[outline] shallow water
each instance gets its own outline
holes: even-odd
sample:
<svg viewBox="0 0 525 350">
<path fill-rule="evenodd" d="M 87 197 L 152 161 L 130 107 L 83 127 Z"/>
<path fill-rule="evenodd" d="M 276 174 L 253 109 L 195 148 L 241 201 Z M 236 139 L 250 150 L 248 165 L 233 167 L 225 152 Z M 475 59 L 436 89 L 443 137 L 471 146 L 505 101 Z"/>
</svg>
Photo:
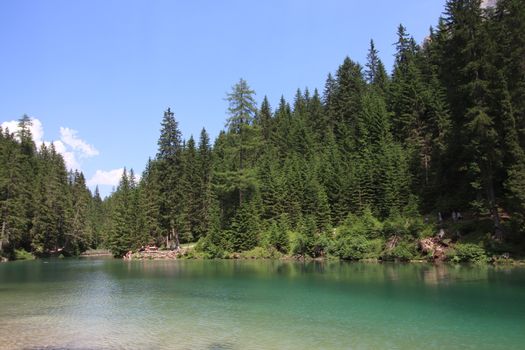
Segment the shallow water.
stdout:
<svg viewBox="0 0 525 350">
<path fill-rule="evenodd" d="M 457 266 L 435 266 L 424 264 L 367 264 L 328 262 L 305 263 L 274 261 L 125 261 L 106 259 L 83 259 L 79 260 L 33 261 L 0 264 L 0 349 L 332 349 L 525 349 L 525 269 Z"/>
</svg>

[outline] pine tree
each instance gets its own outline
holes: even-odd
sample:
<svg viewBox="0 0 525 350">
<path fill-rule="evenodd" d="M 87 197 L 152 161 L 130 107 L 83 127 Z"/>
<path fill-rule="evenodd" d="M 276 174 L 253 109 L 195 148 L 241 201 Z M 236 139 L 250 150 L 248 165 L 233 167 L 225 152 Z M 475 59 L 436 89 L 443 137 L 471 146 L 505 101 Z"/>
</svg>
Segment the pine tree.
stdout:
<svg viewBox="0 0 525 350">
<path fill-rule="evenodd" d="M 185 242 L 190 242 L 194 240 L 195 236 L 195 228 L 199 225 L 200 219 L 200 206 L 199 197 L 203 194 L 200 192 L 202 181 L 199 172 L 199 168 L 197 152 L 193 136 L 190 136 L 184 151 L 184 172 L 182 182 L 183 180 L 183 197 L 182 197 L 184 209 L 184 225 L 181 238 Z"/>
<path fill-rule="evenodd" d="M 264 96 L 261 106 L 256 116 L 254 123 L 260 127 L 262 135 L 263 140 L 268 143 L 272 130 L 272 113 L 270 105 L 267 96 Z"/>
<path fill-rule="evenodd" d="M 128 172 L 124 169 L 120 182 L 114 195 L 114 205 L 112 213 L 112 222 L 110 234 L 108 242 L 108 247 L 116 257 L 121 257 L 129 251 L 135 249 L 138 242 L 135 241 L 134 222 L 135 218 L 135 214 L 133 211 L 133 194 L 132 179 L 128 176 Z"/>
<path fill-rule="evenodd" d="M 327 126 L 331 133 L 335 132 L 336 116 L 336 95 L 337 83 L 331 73 L 329 73 L 325 83 L 325 85 L 323 93 L 323 97 L 322 101 L 324 106 L 325 112 L 325 117 L 327 122 Z"/>
<path fill-rule="evenodd" d="M 245 175 L 244 171 L 246 158 L 246 153 L 253 150 L 253 145 L 250 141 L 254 137 L 251 128 L 255 116 L 257 112 L 254 96 L 255 92 L 251 90 L 246 81 L 241 78 L 239 82 L 232 87 L 232 92 L 228 93 L 226 100 L 229 102 L 228 112 L 230 116 L 227 121 L 227 127 L 231 134 L 235 136 L 236 142 L 236 146 L 238 150 L 238 174 L 240 182 Z M 243 202 L 244 186 L 241 184 L 238 189 L 239 207 Z"/>
<path fill-rule="evenodd" d="M 453 113 L 457 140 L 466 144 L 458 158 L 459 162 L 457 166 L 460 171 L 466 171 L 466 178 L 470 186 L 471 190 L 466 197 L 471 199 L 470 204 L 477 210 L 488 209 L 493 217 L 495 233 L 501 237 L 502 231 L 498 210 L 498 189 L 496 175 L 501 163 L 501 150 L 498 144 L 498 133 L 495 123 L 495 116 L 490 114 L 488 97 L 491 93 L 488 89 L 488 83 L 490 67 L 490 53 L 493 49 L 490 39 L 487 35 L 486 24 L 483 19 L 479 0 L 449 0 L 446 5 L 446 25 L 450 38 L 445 49 L 445 68 L 450 69 L 444 77 L 449 91 L 449 97 Z"/>
<path fill-rule="evenodd" d="M 278 156 L 281 161 L 285 158 L 289 150 L 292 146 L 290 139 L 292 114 L 291 109 L 289 105 L 286 101 L 282 95 L 278 106 L 275 112 L 274 121 L 274 131 L 271 136 L 271 144 L 276 148 L 278 152 Z"/>
<path fill-rule="evenodd" d="M 149 159 L 140 181 L 139 186 L 139 194 L 140 198 L 139 202 L 140 210 L 140 227 L 143 237 L 142 245 L 152 243 L 160 245 L 163 240 L 162 231 L 160 224 L 161 214 L 160 216 L 161 196 L 161 180 L 159 177 L 159 162 L 154 160 Z"/>
<path fill-rule="evenodd" d="M 231 225 L 232 236 L 231 238 L 233 246 L 232 247 L 234 251 L 238 252 L 251 250 L 258 245 L 258 239 L 259 221 L 253 201 L 249 202 L 245 202 L 237 211 Z"/>
<path fill-rule="evenodd" d="M 160 182 L 160 202 L 159 206 L 160 218 L 160 226 L 166 235 L 166 246 L 171 247 L 174 239 L 175 248 L 179 248 L 179 235 L 184 225 L 183 214 L 183 191 L 181 178 L 182 170 L 182 145 L 181 134 L 178 128 L 178 124 L 174 117 L 174 113 L 168 108 L 164 115 L 161 127 L 161 134 L 158 143 L 159 149 L 157 155 L 157 159 L 159 163 L 158 174 L 158 178 Z"/>
<path fill-rule="evenodd" d="M 89 209 L 89 224 L 91 228 L 92 234 L 90 245 L 91 248 L 95 249 L 101 247 L 103 239 L 103 233 L 102 231 L 103 223 L 105 219 L 104 206 L 102 198 L 101 198 L 98 185 L 95 188 L 91 201 Z"/>
<path fill-rule="evenodd" d="M 381 93 L 387 93 L 389 78 L 383 63 L 379 57 L 379 53 L 375 46 L 374 41 L 370 39 L 370 46 L 369 51 L 367 57 L 365 76 L 368 83 L 378 89 Z"/>
<path fill-rule="evenodd" d="M 92 233 L 88 221 L 88 213 L 91 196 L 86 186 L 85 179 L 83 173 L 75 171 L 73 178 L 71 191 L 72 197 L 71 205 L 72 213 L 69 229 L 66 235 L 66 244 L 67 250 L 77 254 L 85 250 L 89 247 L 89 243 L 92 239 Z"/>
<path fill-rule="evenodd" d="M 194 227 L 194 235 L 196 239 L 203 237 L 209 233 L 211 222 L 212 189 L 212 168 L 213 164 L 212 153 L 209 137 L 205 129 L 203 128 L 200 134 L 197 157 L 197 164 L 198 180 L 197 189 L 198 187 L 197 198 L 196 211 L 194 214 L 196 217 L 196 223 Z"/>
<path fill-rule="evenodd" d="M 365 82 L 363 77 L 362 68 L 359 64 L 353 62 L 348 56 L 337 70 L 336 79 L 336 87 L 334 96 L 335 110 L 335 117 L 336 119 L 334 133 L 336 136 L 344 154 L 350 154 L 355 146 L 356 137 L 355 132 L 357 116 L 362 112 L 361 99 L 365 89 Z"/>
</svg>

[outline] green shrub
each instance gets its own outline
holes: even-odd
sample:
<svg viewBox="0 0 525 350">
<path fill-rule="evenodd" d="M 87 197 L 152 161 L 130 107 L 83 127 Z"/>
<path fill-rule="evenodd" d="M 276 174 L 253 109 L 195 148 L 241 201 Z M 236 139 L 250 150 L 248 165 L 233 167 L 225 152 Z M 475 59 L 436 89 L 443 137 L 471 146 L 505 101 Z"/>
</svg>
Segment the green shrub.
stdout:
<svg viewBox="0 0 525 350">
<path fill-rule="evenodd" d="M 222 258 L 225 256 L 225 252 L 219 247 L 214 244 L 208 236 L 206 237 L 201 237 L 195 246 L 194 251 L 196 252 L 188 254 L 188 257 L 202 258 L 206 259 L 207 258 Z"/>
<path fill-rule="evenodd" d="M 250 259 L 274 259 L 279 258 L 283 255 L 274 248 L 272 247 L 267 248 L 261 247 L 256 247 L 251 250 L 243 252 L 239 255 L 243 258 Z"/>
<path fill-rule="evenodd" d="M 306 255 L 310 255 L 312 251 L 313 239 L 309 236 L 301 232 L 291 232 L 291 238 L 292 248 L 291 250 L 293 255 L 299 255 L 303 256 Z"/>
<path fill-rule="evenodd" d="M 317 234 L 315 238 L 314 247 L 313 251 L 314 257 L 327 255 L 326 254 L 329 252 L 330 248 L 333 244 L 333 240 L 331 236 L 324 232 L 320 232 L 322 233 Z"/>
<path fill-rule="evenodd" d="M 287 230 L 283 226 L 273 222 L 269 227 L 265 235 L 263 236 L 268 237 L 262 241 L 266 241 L 267 245 L 273 247 L 280 252 L 286 254 L 289 250 L 289 244 L 290 244 Z"/>
<path fill-rule="evenodd" d="M 420 216 L 409 217 L 397 215 L 387 219 L 384 223 L 383 232 L 384 236 L 387 237 L 393 236 L 395 235 L 404 237 L 409 236 L 416 237 L 420 237 L 420 238 L 433 236 L 435 231 L 433 225 L 425 224 L 423 220 Z"/>
<path fill-rule="evenodd" d="M 35 259 L 35 256 L 29 252 L 28 252 L 23 249 L 19 249 L 14 251 L 15 255 L 15 260 L 31 260 Z"/>
<path fill-rule="evenodd" d="M 186 254 L 182 256 L 182 258 L 187 259 L 210 259 L 212 258 L 209 253 L 200 251 L 197 251 L 194 249 L 186 252 Z"/>
<path fill-rule="evenodd" d="M 415 258 L 417 254 L 416 246 L 413 242 L 405 241 L 401 241 L 392 249 L 384 252 L 382 256 L 383 261 L 384 260 L 409 261 Z"/>
<path fill-rule="evenodd" d="M 484 249 L 478 245 L 469 243 L 463 244 L 456 244 L 452 250 L 447 254 L 449 260 L 457 263 L 462 262 L 482 263 L 487 261 L 487 257 L 486 253 Z"/>
<path fill-rule="evenodd" d="M 342 259 L 349 260 L 359 260 L 367 257 L 373 248 L 368 239 L 363 235 L 346 235 L 336 240 L 332 254 Z"/>
<path fill-rule="evenodd" d="M 381 236 L 383 229 L 383 225 L 378 219 L 374 217 L 370 209 L 365 209 L 361 216 L 350 214 L 339 229 L 340 233 L 344 235 L 359 235 L 364 236 L 368 238 L 376 238 Z"/>
</svg>

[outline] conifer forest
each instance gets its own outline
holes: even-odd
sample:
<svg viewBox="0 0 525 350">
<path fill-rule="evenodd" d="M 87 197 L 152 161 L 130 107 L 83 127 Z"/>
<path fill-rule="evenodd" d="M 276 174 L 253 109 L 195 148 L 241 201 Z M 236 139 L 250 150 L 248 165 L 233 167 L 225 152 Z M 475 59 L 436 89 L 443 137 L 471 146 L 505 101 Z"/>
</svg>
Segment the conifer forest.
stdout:
<svg viewBox="0 0 525 350">
<path fill-rule="evenodd" d="M 293 100 L 268 101 L 263 91 L 253 91 L 248 82 L 240 78 L 226 95 L 227 109 L 225 128 L 213 141 L 203 127 L 201 134 L 184 140 L 177 121 L 177 105 L 159 112 L 160 131 L 157 153 L 147 161 L 143 174 L 135 174 L 132 169 L 125 170 L 117 188 L 106 198 L 88 188 L 82 172 L 68 171 L 61 155 L 52 146 L 36 145 L 30 132 L 30 117 L 21 117 L 17 133 L 0 129 L 0 255 L 13 259 L 24 250 L 37 256 L 76 255 L 88 249 L 105 248 L 118 258 L 147 244 L 171 250 L 192 242 L 188 257 L 219 258 L 235 255 L 255 257 L 333 257 L 352 260 L 369 259 L 398 260 L 425 259 L 430 253 L 417 244 L 424 238 L 440 236 L 442 244 L 454 246 L 445 258 L 460 261 L 481 260 L 504 254 L 520 258 L 525 250 L 525 2 L 521 0 L 500 0 L 495 7 L 480 7 L 481 0 L 449 0 L 442 16 L 423 42 L 417 43 L 402 24 L 397 29 L 396 55 L 392 71 L 388 73 L 371 39 L 366 62 L 358 63 L 347 56 L 327 77 L 324 87 L 298 89 Z"/>
</svg>

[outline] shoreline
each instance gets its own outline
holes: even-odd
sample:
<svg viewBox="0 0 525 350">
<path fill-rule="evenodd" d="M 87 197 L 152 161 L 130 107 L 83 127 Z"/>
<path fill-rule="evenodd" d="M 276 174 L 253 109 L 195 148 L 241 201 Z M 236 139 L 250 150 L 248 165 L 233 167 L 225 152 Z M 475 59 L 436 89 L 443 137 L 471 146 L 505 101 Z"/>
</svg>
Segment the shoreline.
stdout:
<svg viewBox="0 0 525 350">
<path fill-rule="evenodd" d="M 96 257 L 109 256 L 113 256 L 113 255 L 109 250 L 103 249 L 95 249 L 93 250 L 88 250 L 80 254 L 79 253 L 79 257 Z"/>
<path fill-rule="evenodd" d="M 132 254 L 131 258 L 114 258 L 112 254 L 101 253 L 99 254 L 82 254 L 76 257 L 65 258 L 68 259 L 75 258 L 79 259 L 84 258 L 108 258 L 125 261 L 161 261 L 190 260 L 211 261 L 215 260 L 249 261 L 263 261 L 267 260 L 309 263 L 312 262 L 318 262 L 322 263 L 327 262 L 364 263 L 367 264 L 399 264 L 403 265 L 408 264 L 450 265 L 456 265 L 506 267 L 525 267 L 525 259 L 510 259 L 507 261 L 490 261 L 478 263 L 472 262 L 461 262 L 459 263 L 451 261 L 431 261 L 423 259 L 413 259 L 408 261 L 394 260 L 370 259 L 351 260 L 328 257 L 319 258 L 286 256 L 278 257 L 245 257 L 239 256 L 233 257 L 213 258 L 191 257 L 181 255 L 173 256 L 177 254 L 158 254 L 154 256 L 150 254 L 143 255 L 138 252 Z M 41 258 L 30 259 L 10 260 L 4 259 L 0 260 L 0 263 L 4 263 L 25 261 L 46 260 Z M 160 251 L 164 253 L 169 251 Z"/>
<path fill-rule="evenodd" d="M 192 251 L 184 248 L 177 251 L 165 250 L 138 252 L 129 253 L 120 259 L 126 261 L 136 261 L 153 260 L 157 261 L 168 260 L 272 260 L 302 262 L 353 262 L 381 264 L 382 263 L 407 264 L 427 264 L 438 265 L 442 264 L 463 265 L 477 265 L 481 266 L 485 265 L 500 266 L 525 266 L 525 259 L 489 259 L 485 262 L 465 262 L 457 263 L 452 261 L 442 260 L 413 259 L 405 261 L 403 260 L 387 260 L 372 258 L 355 260 L 347 259 L 342 259 L 335 257 L 327 256 L 314 258 L 306 256 L 295 256 L 285 255 L 273 257 L 265 257 L 245 256 L 241 253 L 231 253 L 227 256 L 222 258 L 210 258 L 193 256 L 187 255 Z"/>
</svg>

